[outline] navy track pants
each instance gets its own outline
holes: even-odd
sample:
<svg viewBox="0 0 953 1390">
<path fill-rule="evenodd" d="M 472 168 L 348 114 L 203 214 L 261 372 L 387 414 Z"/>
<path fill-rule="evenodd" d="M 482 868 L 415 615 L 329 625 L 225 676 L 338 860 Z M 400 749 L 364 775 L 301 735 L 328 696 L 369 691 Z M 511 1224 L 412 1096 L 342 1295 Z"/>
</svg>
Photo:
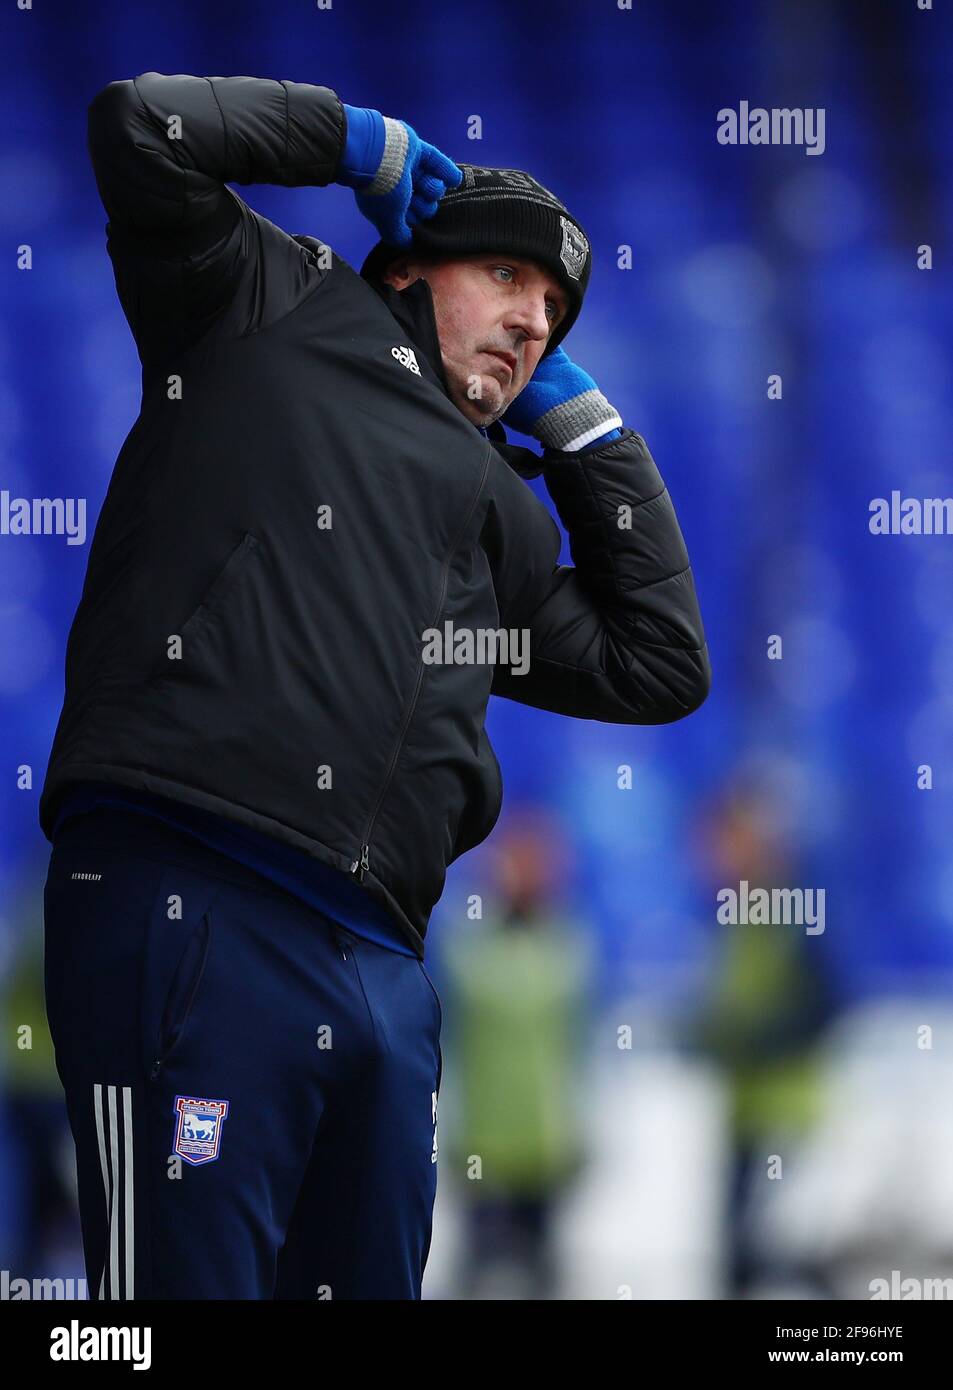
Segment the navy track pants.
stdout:
<svg viewBox="0 0 953 1390">
<path fill-rule="evenodd" d="M 436 1114 L 441 1072 L 439 997 L 421 961 L 355 938 L 336 923 L 240 865 L 162 824 L 106 808 L 66 821 L 52 851 L 45 891 L 45 976 L 48 1019 L 76 1147 L 81 1223 L 91 1299 L 418 1299 L 430 1244 L 436 1181 Z"/>
</svg>

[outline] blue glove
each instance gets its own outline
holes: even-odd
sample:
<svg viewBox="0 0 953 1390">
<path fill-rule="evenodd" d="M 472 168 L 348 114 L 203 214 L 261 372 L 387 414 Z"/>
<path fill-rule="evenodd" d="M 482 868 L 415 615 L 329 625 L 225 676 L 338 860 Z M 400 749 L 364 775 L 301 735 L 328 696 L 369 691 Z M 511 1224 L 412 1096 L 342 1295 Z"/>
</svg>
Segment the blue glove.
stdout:
<svg viewBox="0 0 953 1390">
<path fill-rule="evenodd" d="M 343 103 L 347 125 L 347 136 L 334 181 L 355 189 L 358 208 L 372 223 L 387 244 L 399 247 L 411 247 L 413 227 L 436 213 L 439 201 L 448 188 L 456 188 L 462 182 L 463 173 L 455 163 L 433 146 L 421 140 L 409 124 L 383 115 L 373 108 L 356 108 Z"/>
<path fill-rule="evenodd" d="M 615 408 L 609 404 L 592 377 L 572 361 L 561 346 L 548 355 L 541 358 L 530 380 L 510 404 L 501 418 L 504 424 L 541 441 L 546 447 L 572 453 L 594 443 L 600 444 L 621 436 L 622 420 Z"/>
</svg>

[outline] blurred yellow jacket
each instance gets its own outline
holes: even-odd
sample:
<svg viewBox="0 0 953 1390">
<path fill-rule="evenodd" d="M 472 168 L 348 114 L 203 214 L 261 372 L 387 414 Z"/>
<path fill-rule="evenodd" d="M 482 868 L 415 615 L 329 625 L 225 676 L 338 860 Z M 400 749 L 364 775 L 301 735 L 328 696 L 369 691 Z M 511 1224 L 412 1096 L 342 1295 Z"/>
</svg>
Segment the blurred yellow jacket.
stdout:
<svg viewBox="0 0 953 1390">
<path fill-rule="evenodd" d="M 577 1170 L 582 1159 L 581 1069 L 586 1057 L 586 1033 L 593 953 L 586 934 L 567 921 L 546 916 L 533 925 L 505 925 L 496 919 L 455 933 L 445 942 L 443 955 L 448 977 L 445 1039 L 453 1060 L 457 1122 L 444 1142 L 453 1171 L 464 1176 L 475 1155 L 481 1160 L 482 1180 L 471 1184 L 475 1200 L 485 1192 L 534 1193 L 554 1186 Z"/>
</svg>

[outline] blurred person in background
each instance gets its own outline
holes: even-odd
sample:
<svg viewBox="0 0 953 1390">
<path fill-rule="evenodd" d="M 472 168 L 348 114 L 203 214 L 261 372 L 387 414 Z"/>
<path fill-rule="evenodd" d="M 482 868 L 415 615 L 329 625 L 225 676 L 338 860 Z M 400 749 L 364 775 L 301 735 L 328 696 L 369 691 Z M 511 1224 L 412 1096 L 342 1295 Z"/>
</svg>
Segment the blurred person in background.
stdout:
<svg viewBox="0 0 953 1390">
<path fill-rule="evenodd" d="M 731 1175 L 726 1204 L 728 1297 L 757 1297 L 757 1289 L 804 1287 L 821 1297 L 829 1295 L 825 1273 L 808 1260 L 794 1268 L 765 1246 L 751 1226 L 752 1197 L 757 1183 L 766 1181 L 770 1156 L 789 1158 L 791 1141 L 799 1142 L 818 1121 L 821 1107 L 821 1043 L 836 1010 L 816 938 L 806 936 L 803 926 L 773 922 L 764 924 L 738 923 L 716 926 L 721 937 L 709 995 L 692 1030 L 694 1042 L 723 1068 L 730 1095 Z M 799 882 L 792 842 L 776 794 L 743 768 L 700 815 L 700 854 L 718 887 L 736 887 L 745 879 L 752 889 L 790 886 Z"/>
<path fill-rule="evenodd" d="M 561 910 L 568 850 L 559 827 L 539 813 L 522 813 L 502 833 L 493 859 L 496 903 L 488 918 L 450 935 L 444 949 L 448 1017 L 446 1049 L 457 1080 L 457 1119 L 448 1137 L 449 1168 L 457 1181 L 467 1215 L 460 1261 L 459 1297 L 558 1298 L 559 1277 L 553 1239 L 560 1204 L 585 1158 L 581 1094 L 594 959 L 585 924 Z"/>
<path fill-rule="evenodd" d="M 32 921 L 15 937 L 7 972 L 0 985 L 0 1016 L 4 1021 L 0 1051 L 1 1094 L 0 1099 L 0 1145 L 3 1151 L 3 1205 L 9 1209 L 0 1260 L 11 1281 L 18 1280 L 73 1278 L 80 1297 L 85 1297 L 81 1235 L 77 1205 L 76 1164 L 65 1099 L 56 1069 L 44 1004 L 43 935 Z"/>
</svg>

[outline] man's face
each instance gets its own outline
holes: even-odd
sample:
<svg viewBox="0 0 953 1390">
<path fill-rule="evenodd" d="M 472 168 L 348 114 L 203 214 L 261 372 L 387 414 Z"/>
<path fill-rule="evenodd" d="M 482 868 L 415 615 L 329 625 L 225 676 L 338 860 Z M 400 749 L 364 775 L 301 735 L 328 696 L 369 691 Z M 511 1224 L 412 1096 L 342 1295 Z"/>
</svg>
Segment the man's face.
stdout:
<svg viewBox="0 0 953 1390">
<path fill-rule="evenodd" d="M 400 291 L 421 277 L 430 285 L 443 364 L 454 405 L 474 424 L 485 427 L 497 420 L 529 381 L 555 327 L 569 310 L 567 294 L 551 273 L 533 261 L 500 253 L 477 253 L 442 262 L 406 257 L 394 260 L 382 278 Z"/>
</svg>

